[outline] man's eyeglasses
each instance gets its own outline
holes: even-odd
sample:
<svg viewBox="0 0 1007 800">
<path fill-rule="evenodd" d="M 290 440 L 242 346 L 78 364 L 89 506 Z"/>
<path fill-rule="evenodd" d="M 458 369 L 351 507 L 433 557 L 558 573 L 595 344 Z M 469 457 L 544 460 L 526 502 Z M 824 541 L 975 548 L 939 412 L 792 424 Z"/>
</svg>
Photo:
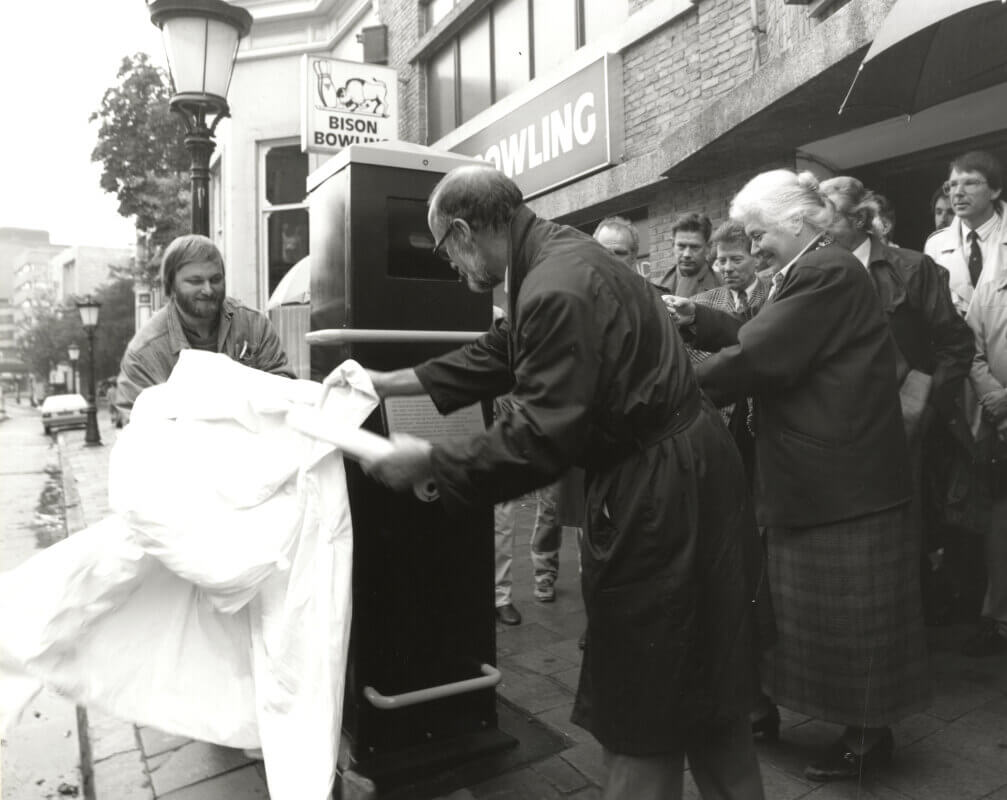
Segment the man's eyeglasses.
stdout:
<svg viewBox="0 0 1007 800">
<path fill-rule="evenodd" d="M 960 190 L 967 192 L 971 192 L 975 191 L 982 185 L 987 183 L 986 179 L 980 178 L 967 178 L 960 181 L 946 181 L 942 187 L 945 196 L 949 196 Z"/>
<path fill-rule="evenodd" d="M 435 245 L 432 251 L 432 255 L 445 261 L 450 262 L 452 257 L 443 249 L 444 244 L 452 232 L 454 225 L 454 220 L 452 220 L 444 234 Z"/>
</svg>

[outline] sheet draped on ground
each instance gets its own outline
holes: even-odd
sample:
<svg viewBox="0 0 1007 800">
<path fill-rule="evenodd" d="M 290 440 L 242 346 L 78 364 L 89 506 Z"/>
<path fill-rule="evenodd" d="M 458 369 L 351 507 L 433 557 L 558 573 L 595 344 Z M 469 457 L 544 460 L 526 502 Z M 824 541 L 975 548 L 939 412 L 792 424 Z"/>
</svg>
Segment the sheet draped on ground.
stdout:
<svg viewBox="0 0 1007 800">
<path fill-rule="evenodd" d="M 167 383 L 143 391 L 110 456 L 109 479 L 110 517 L 54 545 L 0 578 L 0 727 L 7 728 L 43 684 L 76 701 L 125 720 L 225 746 L 263 749 L 272 800 L 322 800 L 329 795 L 335 772 L 351 611 L 352 532 L 342 457 L 337 450 L 284 424 L 288 409 L 313 407 L 321 395 L 321 384 L 286 379 L 247 368 L 222 355 L 186 349 Z M 378 402 L 365 370 L 351 361 L 343 366 L 349 386 L 332 390 L 321 413 L 335 425 L 358 427 Z"/>
</svg>

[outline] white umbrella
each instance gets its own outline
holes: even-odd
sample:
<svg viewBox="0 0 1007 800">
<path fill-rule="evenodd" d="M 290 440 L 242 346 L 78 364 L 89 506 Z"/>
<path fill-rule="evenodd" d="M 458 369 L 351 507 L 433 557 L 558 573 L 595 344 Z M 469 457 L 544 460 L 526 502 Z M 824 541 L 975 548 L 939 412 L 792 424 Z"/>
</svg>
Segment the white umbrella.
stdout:
<svg viewBox="0 0 1007 800">
<path fill-rule="evenodd" d="M 307 255 L 294 264 L 284 275 L 267 302 L 267 311 L 283 305 L 310 303 L 310 255 Z"/>
</svg>

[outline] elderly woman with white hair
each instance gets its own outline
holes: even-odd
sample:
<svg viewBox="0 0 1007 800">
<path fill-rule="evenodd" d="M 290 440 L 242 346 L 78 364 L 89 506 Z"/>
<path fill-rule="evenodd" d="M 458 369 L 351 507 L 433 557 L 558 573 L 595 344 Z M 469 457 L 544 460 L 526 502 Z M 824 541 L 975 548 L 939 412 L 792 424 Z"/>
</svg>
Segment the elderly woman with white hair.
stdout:
<svg viewBox="0 0 1007 800">
<path fill-rule="evenodd" d="M 894 748 L 890 725 L 928 706 L 931 693 L 917 571 L 919 543 L 909 524 L 910 473 L 896 380 L 895 355 L 886 319 L 866 270 L 850 252 L 832 243 L 828 233 L 836 211 L 811 174 L 777 170 L 757 175 L 733 200 L 730 217 L 743 223 L 756 251 L 776 270 L 769 299 L 757 317 L 743 323 L 729 315 L 682 300 L 669 300 L 669 307 L 697 346 L 717 353 L 695 368 L 701 385 L 718 404 L 753 395 L 756 460 L 754 489 L 758 522 L 766 530 L 770 586 L 779 638 L 763 664 L 763 690 L 780 704 L 795 711 L 845 726 L 841 737 L 804 771 L 813 780 L 852 778 L 890 761 Z M 778 736 L 779 712 L 767 703 L 766 717 L 752 727 Z"/>
</svg>

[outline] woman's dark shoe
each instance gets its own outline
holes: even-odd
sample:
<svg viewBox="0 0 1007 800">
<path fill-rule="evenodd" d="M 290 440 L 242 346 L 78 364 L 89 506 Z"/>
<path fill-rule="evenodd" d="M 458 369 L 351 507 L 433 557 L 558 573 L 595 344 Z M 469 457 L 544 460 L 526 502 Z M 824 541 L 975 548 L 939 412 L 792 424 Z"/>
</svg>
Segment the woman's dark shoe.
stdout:
<svg viewBox="0 0 1007 800">
<path fill-rule="evenodd" d="M 770 705 L 767 713 L 759 718 L 751 721 L 751 728 L 753 739 L 757 741 L 772 741 L 774 742 L 779 740 L 779 732 L 781 719 L 778 709 L 776 705 Z"/>
<path fill-rule="evenodd" d="M 823 782 L 836 780 L 857 779 L 863 774 L 879 767 L 888 765 L 892 760 L 894 749 L 894 740 L 890 729 L 886 729 L 879 740 L 866 753 L 860 754 L 853 752 L 842 736 L 833 744 L 822 759 L 811 764 L 805 768 L 804 775 L 811 780 Z"/>
</svg>

